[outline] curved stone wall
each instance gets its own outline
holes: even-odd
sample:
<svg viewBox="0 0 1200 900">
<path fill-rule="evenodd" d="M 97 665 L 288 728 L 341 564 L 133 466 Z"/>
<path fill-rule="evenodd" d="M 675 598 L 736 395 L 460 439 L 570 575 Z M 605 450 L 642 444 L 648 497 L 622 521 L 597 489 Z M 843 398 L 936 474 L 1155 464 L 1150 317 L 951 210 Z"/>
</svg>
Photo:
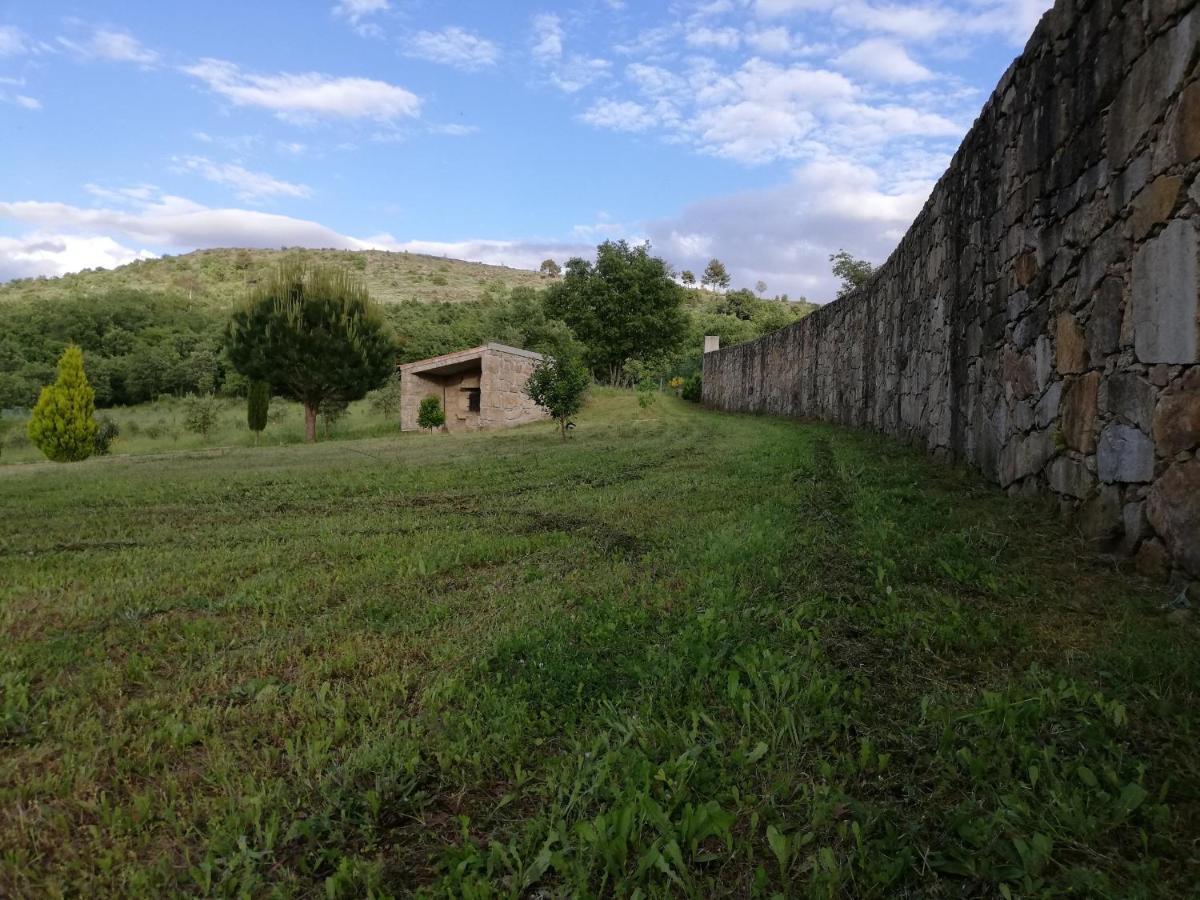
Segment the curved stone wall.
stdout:
<svg viewBox="0 0 1200 900">
<path fill-rule="evenodd" d="M 703 398 L 717 408 L 823 419 L 888 432 L 939 454 L 964 459 L 1012 491 L 1051 491 L 1080 512 L 1082 525 L 1096 539 L 1134 554 L 1144 572 L 1200 574 L 1200 172 L 1200 9 L 1195 0 L 1147 0 L 1135 3 L 1058 0 L 997 87 L 907 234 L 868 285 L 778 332 L 703 356 Z"/>
</svg>

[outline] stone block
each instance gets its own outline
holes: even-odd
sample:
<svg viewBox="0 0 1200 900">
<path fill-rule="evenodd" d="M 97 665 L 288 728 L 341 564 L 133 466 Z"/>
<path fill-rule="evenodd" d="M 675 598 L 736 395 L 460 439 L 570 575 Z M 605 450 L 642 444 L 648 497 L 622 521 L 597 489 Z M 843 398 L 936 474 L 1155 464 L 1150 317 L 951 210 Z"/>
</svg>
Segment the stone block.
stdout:
<svg viewBox="0 0 1200 900">
<path fill-rule="evenodd" d="M 1163 175 L 1156 179 L 1134 198 L 1133 210 L 1130 220 L 1134 239 L 1140 241 L 1151 231 L 1154 226 L 1167 220 L 1174 208 L 1182 186 L 1182 178 L 1172 175 Z"/>
<path fill-rule="evenodd" d="M 1198 315 L 1200 311 L 1200 273 L 1196 258 L 1200 250 L 1200 233 L 1193 222 L 1177 219 L 1156 237 L 1143 244 L 1134 257 L 1131 296 L 1135 351 L 1139 360 L 1145 363 L 1195 363 L 1198 357 Z"/>
<path fill-rule="evenodd" d="M 1038 473 L 1055 454 L 1054 444 L 1049 430 L 1031 432 L 1024 436 L 1016 436 L 1010 439 L 1000 454 L 999 477 L 1001 486 L 1006 486 L 1025 477 Z"/>
<path fill-rule="evenodd" d="M 1200 444 L 1200 369 L 1194 369 L 1179 387 L 1165 390 L 1159 400 L 1153 418 L 1153 434 L 1158 450 L 1163 456 L 1170 457 L 1182 451 L 1191 449 Z"/>
<path fill-rule="evenodd" d="M 1116 486 L 1104 485 L 1084 505 L 1081 512 L 1080 521 L 1081 528 L 1085 536 L 1107 548 L 1112 546 L 1121 535 L 1123 530 L 1120 491 Z"/>
<path fill-rule="evenodd" d="M 1146 501 L 1128 502 L 1124 507 L 1122 513 L 1123 530 L 1122 547 L 1126 553 L 1132 554 L 1139 544 L 1149 534 L 1149 524 L 1145 515 Z"/>
<path fill-rule="evenodd" d="M 1055 329 L 1055 356 L 1057 371 L 1061 374 L 1073 374 L 1085 371 L 1088 363 L 1088 353 L 1083 330 L 1073 315 L 1064 311 L 1057 317 Z"/>
<path fill-rule="evenodd" d="M 1081 499 L 1087 498 L 1094 487 L 1095 478 L 1082 461 L 1063 456 L 1059 456 L 1053 460 L 1047 468 L 1048 483 L 1055 492 Z"/>
<path fill-rule="evenodd" d="M 1056 381 L 1047 388 L 1035 408 L 1035 417 L 1036 425 L 1040 428 L 1046 428 L 1057 419 L 1063 386 L 1063 381 Z"/>
<path fill-rule="evenodd" d="M 1139 58 L 1119 89 L 1106 119 L 1108 153 L 1114 165 L 1122 166 L 1150 127 L 1163 112 L 1163 102 L 1179 88 L 1200 38 L 1200 14 L 1194 9 L 1171 30 L 1154 41 Z M 1140 26 L 1128 22 L 1123 30 L 1128 38 L 1139 37 Z"/>
<path fill-rule="evenodd" d="M 1200 459 L 1173 464 L 1152 487 L 1147 498 L 1147 515 L 1155 530 L 1165 543 L 1171 554 L 1192 576 L 1200 576 Z"/>
<path fill-rule="evenodd" d="M 1100 407 L 1102 411 L 1126 424 L 1132 424 L 1147 433 L 1151 432 L 1154 422 L 1154 410 L 1158 392 L 1155 387 L 1139 375 L 1134 373 L 1116 373 L 1105 379 L 1100 392 Z"/>
<path fill-rule="evenodd" d="M 1070 379 L 1063 391 L 1061 405 L 1062 431 L 1064 440 L 1069 447 L 1085 454 L 1091 453 L 1095 447 L 1095 439 L 1094 435 L 1098 404 L 1099 373 L 1092 372 L 1080 377 Z"/>
<path fill-rule="evenodd" d="M 1098 476 L 1104 482 L 1142 483 L 1152 481 L 1154 474 L 1155 450 L 1154 444 L 1146 434 L 1134 427 L 1114 423 L 1107 426 L 1102 433 L 1096 449 Z"/>
<path fill-rule="evenodd" d="M 1030 356 L 1018 353 L 1011 348 L 1005 347 L 1002 365 L 1002 375 L 1007 392 L 1016 400 L 1025 399 L 1034 393 L 1036 386 L 1036 374 L 1033 361 Z"/>
<path fill-rule="evenodd" d="M 1122 306 L 1124 298 L 1124 287 L 1121 278 L 1109 277 L 1102 281 L 1096 293 L 1086 328 L 1086 340 L 1089 357 L 1099 366 L 1107 355 L 1116 351 L 1119 346 L 1122 321 Z"/>
</svg>

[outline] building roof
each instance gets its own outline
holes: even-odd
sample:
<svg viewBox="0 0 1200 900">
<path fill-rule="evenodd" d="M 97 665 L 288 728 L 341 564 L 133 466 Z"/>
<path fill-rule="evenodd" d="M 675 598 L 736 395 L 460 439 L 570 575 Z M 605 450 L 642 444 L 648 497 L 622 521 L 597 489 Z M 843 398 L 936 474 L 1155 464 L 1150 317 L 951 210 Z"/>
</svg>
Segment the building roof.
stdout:
<svg viewBox="0 0 1200 900">
<path fill-rule="evenodd" d="M 543 358 L 541 354 L 532 351 L 492 342 L 487 344 L 413 362 L 402 364 L 397 367 L 402 376 L 407 373 L 451 374 L 471 367 L 475 360 L 482 358 L 485 353 L 500 353 L 538 360 Z"/>
</svg>

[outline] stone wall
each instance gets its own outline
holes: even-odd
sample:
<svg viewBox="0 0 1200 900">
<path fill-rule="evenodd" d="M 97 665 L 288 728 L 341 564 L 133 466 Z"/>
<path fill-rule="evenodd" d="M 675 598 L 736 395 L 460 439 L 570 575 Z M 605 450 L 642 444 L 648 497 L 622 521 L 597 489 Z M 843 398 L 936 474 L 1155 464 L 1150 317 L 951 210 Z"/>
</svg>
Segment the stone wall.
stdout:
<svg viewBox="0 0 1200 900">
<path fill-rule="evenodd" d="M 418 430 L 417 420 L 420 402 L 427 396 L 438 396 L 446 413 L 446 431 L 466 431 L 511 426 L 545 419 L 549 416 L 525 394 L 526 382 L 541 357 L 537 353 L 493 343 L 399 366 L 401 382 L 400 422 L 402 431 Z M 468 409 L 466 391 L 471 388 L 480 388 L 480 410 L 475 414 Z"/>
<path fill-rule="evenodd" d="M 541 357 L 526 351 L 512 352 L 498 351 L 485 355 L 482 377 L 482 396 L 481 427 L 504 427 L 548 419 L 548 414 L 531 400 L 525 392 L 527 381 Z"/>
<path fill-rule="evenodd" d="M 1079 515 L 1086 532 L 1106 545 L 1134 554 L 1147 573 L 1200 575 L 1200 265 L 1200 11 L 1195 0 L 1058 0 L 999 84 L 904 239 L 867 285 L 793 325 L 748 343 L 704 354 L 703 400 L 716 408 L 815 418 L 882 430 L 942 455 L 967 461 L 1013 492 L 1051 491 Z"/>
</svg>

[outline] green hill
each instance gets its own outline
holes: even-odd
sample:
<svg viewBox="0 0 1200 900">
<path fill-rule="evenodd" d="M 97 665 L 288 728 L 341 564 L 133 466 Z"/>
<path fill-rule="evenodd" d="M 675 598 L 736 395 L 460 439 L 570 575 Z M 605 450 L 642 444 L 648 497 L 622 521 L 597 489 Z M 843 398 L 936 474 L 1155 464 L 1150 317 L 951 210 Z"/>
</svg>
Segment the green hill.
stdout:
<svg viewBox="0 0 1200 900">
<path fill-rule="evenodd" d="M 426 255 L 381 251 L 213 249 L 134 262 L 114 269 L 92 269 L 54 278 L 19 279 L 0 285 L 0 302 L 77 298 L 122 289 L 176 294 L 218 308 L 227 308 L 236 303 L 256 280 L 284 254 L 300 254 L 327 262 L 337 262 L 361 273 L 374 299 L 386 304 L 409 300 L 453 303 L 477 300 L 487 287 L 543 286 L 544 279 L 532 271 Z"/>
</svg>

